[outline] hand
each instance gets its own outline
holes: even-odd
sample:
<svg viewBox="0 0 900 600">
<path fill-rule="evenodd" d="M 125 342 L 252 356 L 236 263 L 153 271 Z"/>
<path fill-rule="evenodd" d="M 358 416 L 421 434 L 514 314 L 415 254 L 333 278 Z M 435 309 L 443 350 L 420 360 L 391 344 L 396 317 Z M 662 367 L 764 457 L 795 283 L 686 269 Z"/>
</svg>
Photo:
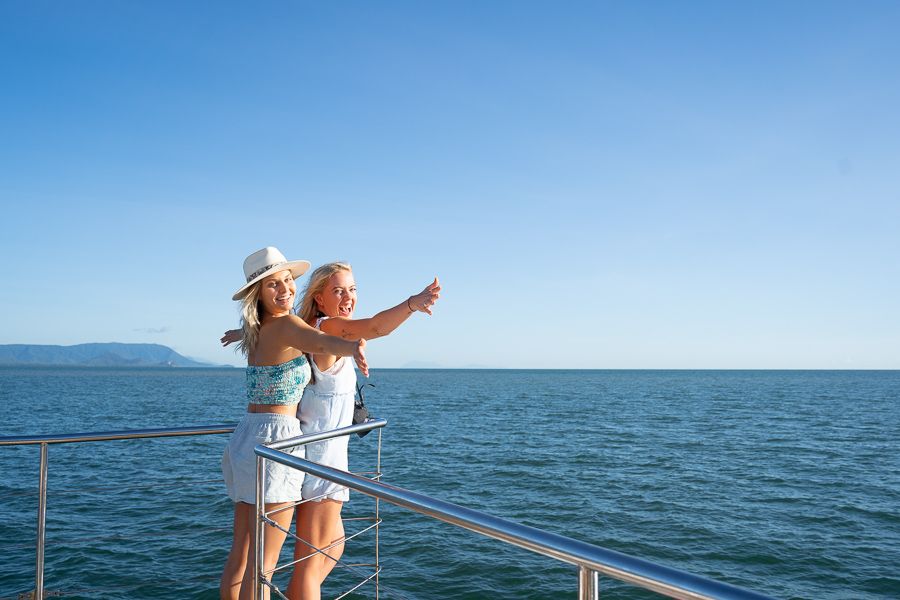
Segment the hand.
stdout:
<svg viewBox="0 0 900 600">
<path fill-rule="evenodd" d="M 415 311 L 423 312 L 432 315 L 431 307 L 441 295 L 439 293 L 441 289 L 437 276 L 434 281 L 430 284 L 420 293 L 410 297 L 407 302 L 409 308 Z"/>
<path fill-rule="evenodd" d="M 236 330 L 227 330 L 221 339 L 220 337 L 220 341 L 224 347 L 226 347 L 232 343 L 238 342 L 243 339 L 242 330 L 238 329 Z"/>
<path fill-rule="evenodd" d="M 353 355 L 353 357 L 358 367 L 364 376 L 368 377 L 369 373 L 364 350 L 366 343 L 365 339 L 360 339 L 356 344 L 356 350 Z"/>
</svg>

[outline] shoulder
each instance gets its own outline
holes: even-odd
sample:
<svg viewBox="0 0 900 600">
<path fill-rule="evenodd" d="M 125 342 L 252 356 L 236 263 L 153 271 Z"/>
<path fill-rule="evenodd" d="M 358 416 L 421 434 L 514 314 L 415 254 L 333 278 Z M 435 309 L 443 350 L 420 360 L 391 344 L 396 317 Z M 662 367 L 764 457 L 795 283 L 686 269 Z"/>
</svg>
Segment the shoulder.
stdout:
<svg viewBox="0 0 900 600">
<path fill-rule="evenodd" d="M 300 317 L 294 314 L 290 314 L 282 318 L 286 326 L 297 327 L 309 328 L 310 326 Z"/>
<path fill-rule="evenodd" d="M 291 314 L 273 320 L 269 325 L 273 331 L 280 333 L 298 328 L 303 328 L 307 329 L 311 327 L 298 316 Z"/>
</svg>

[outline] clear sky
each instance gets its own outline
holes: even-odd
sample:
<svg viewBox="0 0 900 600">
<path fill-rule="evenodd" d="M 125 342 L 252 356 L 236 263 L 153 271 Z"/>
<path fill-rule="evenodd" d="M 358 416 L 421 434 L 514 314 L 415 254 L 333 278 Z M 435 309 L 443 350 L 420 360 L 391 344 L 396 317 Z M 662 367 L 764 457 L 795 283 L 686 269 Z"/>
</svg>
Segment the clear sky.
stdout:
<svg viewBox="0 0 900 600">
<path fill-rule="evenodd" d="M 199 360 L 241 365 L 241 356 L 217 346 L 221 331 L 237 325 L 237 307 L 229 297 L 241 285 L 243 257 L 268 244 L 316 264 L 339 259 L 353 263 L 360 292 L 359 316 L 396 304 L 439 275 L 445 289 L 432 317 L 418 314 L 392 336 L 369 345 L 371 367 L 400 367 L 416 362 L 445 367 L 599 368 L 900 368 L 900 4 L 893 2 L 443 2 L 75 2 L 6 2 L 0 5 L 0 310 L 0 343 L 72 344 L 97 341 L 162 343 Z"/>
</svg>

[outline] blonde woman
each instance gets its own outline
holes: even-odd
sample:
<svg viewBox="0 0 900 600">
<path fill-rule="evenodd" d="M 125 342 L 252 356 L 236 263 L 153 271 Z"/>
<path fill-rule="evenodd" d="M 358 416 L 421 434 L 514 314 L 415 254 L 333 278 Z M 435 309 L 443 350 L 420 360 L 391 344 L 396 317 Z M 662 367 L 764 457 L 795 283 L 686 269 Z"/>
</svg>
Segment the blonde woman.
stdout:
<svg viewBox="0 0 900 600">
<path fill-rule="evenodd" d="M 382 337 L 391 333 L 417 311 L 432 315 L 431 308 L 439 297 L 441 289 L 437 278 L 422 291 L 367 319 L 353 319 L 357 296 L 357 290 L 351 267 L 345 263 L 335 262 L 318 267 L 311 276 L 298 311 L 301 319 L 318 330 L 352 341 Z M 301 486 L 304 502 L 297 507 L 297 536 L 308 543 L 295 543 L 294 559 L 298 560 L 288 590 L 288 597 L 293 599 L 318 600 L 322 583 L 342 555 L 344 532 L 341 516 L 342 505 L 350 497 L 347 490 L 333 483 L 308 475 Z M 352 424 L 356 378 L 351 362 L 333 353 L 315 353 L 311 365 L 313 380 L 305 389 L 298 411 L 299 425 L 304 434 L 331 430 Z M 348 437 L 343 437 L 306 446 L 307 458 L 315 462 L 348 471 Z M 241 339 L 241 330 L 231 330 L 221 340 L 225 346 Z M 331 546 L 326 555 L 312 550 Z"/>
<path fill-rule="evenodd" d="M 347 340 L 325 334 L 311 327 L 293 313 L 296 290 L 294 280 L 309 268 L 309 261 L 288 261 L 276 248 L 268 247 L 250 255 L 244 262 L 245 283 L 232 298 L 241 301 L 242 323 L 240 349 L 247 358 L 247 411 L 228 442 L 222 461 L 223 472 L 229 496 L 234 503 L 234 538 L 220 583 L 220 597 L 224 599 L 251 598 L 255 563 L 253 548 L 255 513 L 255 455 L 252 448 L 257 444 L 299 436 L 301 432 L 296 416 L 297 405 L 310 378 L 310 368 L 305 353 L 353 357 L 364 375 L 368 372 L 364 353 L 365 339 Z M 270 517 L 285 529 L 289 528 L 293 513 L 290 506 L 302 496 L 303 473 L 268 460 L 265 474 L 266 480 L 265 508 L 267 512 L 277 511 Z M 264 570 L 274 569 L 285 537 L 285 533 L 268 525 L 265 529 Z M 303 457 L 303 448 L 298 448 L 293 453 Z"/>
<path fill-rule="evenodd" d="M 391 333 L 417 311 L 432 315 L 431 306 L 439 299 L 440 286 L 436 277 L 422 292 L 409 297 L 395 306 L 366 319 L 353 319 L 357 296 L 357 290 L 351 267 L 344 263 L 330 263 L 317 268 L 311 275 L 298 312 L 300 318 L 320 331 L 351 341 L 381 337 Z M 294 558 L 301 561 L 296 565 L 288 590 L 288 597 L 306 600 L 320 600 L 320 586 L 343 553 L 344 531 L 340 511 L 349 497 L 348 490 L 336 484 L 308 475 L 303 483 L 302 494 L 305 502 L 297 507 L 297 536 L 315 548 L 325 548 L 334 544 L 324 556 L 300 541 L 295 545 Z M 350 425 L 353 417 L 356 377 L 351 363 L 343 357 L 326 352 L 314 354 L 311 366 L 314 380 L 305 388 L 298 412 L 300 427 L 304 434 L 330 430 Z M 348 436 L 307 445 L 307 459 L 337 469 L 348 470 Z"/>
</svg>

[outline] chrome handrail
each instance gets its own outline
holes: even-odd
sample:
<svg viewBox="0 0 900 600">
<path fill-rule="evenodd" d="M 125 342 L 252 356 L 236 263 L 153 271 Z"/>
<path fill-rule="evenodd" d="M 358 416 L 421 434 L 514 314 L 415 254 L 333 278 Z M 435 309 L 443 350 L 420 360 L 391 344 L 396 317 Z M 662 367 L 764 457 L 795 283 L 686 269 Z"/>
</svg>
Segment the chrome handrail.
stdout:
<svg viewBox="0 0 900 600">
<path fill-rule="evenodd" d="M 294 438 L 255 448 L 258 459 L 272 460 L 348 487 L 376 498 L 385 500 L 427 516 L 578 566 L 580 598 L 596 597 L 598 592 L 597 574 L 601 573 L 676 598 L 694 599 L 765 600 L 767 596 L 556 534 L 512 522 L 478 511 L 324 466 L 281 452 L 282 448 L 321 440 L 384 426 L 386 421 L 379 419 L 356 426 Z M 235 429 L 233 425 L 209 425 L 202 426 L 34 436 L 0 436 L 0 446 L 41 445 L 38 522 L 37 559 L 34 597 L 43 598 L 43 579 L 48 445 L 53 444 L 230 433 Z"/>
<path fill-rule="evenodd" d="M 11 436 L 0 437 L 0 446 L 33 445 L 40 445 L 39 492 L 37 527 L 35 586 L 33 597 L 39 599 L 44 597 L 44 557 L 46 533 L 46 505 L 48 470 L 48 444 L 74 443 L 133 439 L 171 437 L 231 433 L 235 430 L 235 425 L 204 425 L 190 427 L 143 429 L 106 432 L 76 433 L 70 434 Z"/>
<path fill-rule="evenodd" d="M 254 450 L 259 459 L 265 458 L 297 469 L 413 511 L 475 532 L 579 567 L 579 598 L 598 598 L 597 573 L 646 588 L 669 597 L 693 600 L 710 599 L 745 600 L 768 600 L 768 596 L 584 542 L 499 518 L 489 514 L 321 465 L 259 444 Z"/>
<path fill-rule="evenodd" d="M 290 448 L 352 434 L 366 432 L 385 427 L 388 422 L 382 418 L 373 418 L 362 423 L 320 432 L 313 433 L 259 445 L 264 447 L 279 450 Z"/>
<path fill-rule="evenodd" d="M 234 431 L 235 425 L 205 425 L 189 427 L 127 430 L 107 432 L 74 433 L 37 436 L 29 435 L 0 437 L 0 446 L 70 443 L 150 438 L 230 433 Z"/>
<path fill-rule="evenodd" d="M 273 449 L 280 454 L 282 450 L 357 433 L 361 433 L 383 428 L 387 425 L 387 420 L 380 418 L 373 418 L 362 423 L 320 432 L 312 433 L 258 445 L 254 449 L 257 455 L 256 474 L 256 496 L 255 501 L 256 525 L 254 539 L 254 551 L 255 561 L 253 591 L 252 596 L 253 600 L 265 597 L 265 586 L 271 586 L 271 582 L 263 576 L 264 564 L 264 530 L 267 519 L 264 502 L 265 494 L 265 458 L 260 455 L 259 449 Z M 377 534 L 378 528 L 377 499 L 376 502 L 376 576 L 378 571 L 377 554 Z M 375 470 L 380 472 L 380 459 L 381 439 L 379 436 L 378 451 L 378 465 Z"/>
</svg>

